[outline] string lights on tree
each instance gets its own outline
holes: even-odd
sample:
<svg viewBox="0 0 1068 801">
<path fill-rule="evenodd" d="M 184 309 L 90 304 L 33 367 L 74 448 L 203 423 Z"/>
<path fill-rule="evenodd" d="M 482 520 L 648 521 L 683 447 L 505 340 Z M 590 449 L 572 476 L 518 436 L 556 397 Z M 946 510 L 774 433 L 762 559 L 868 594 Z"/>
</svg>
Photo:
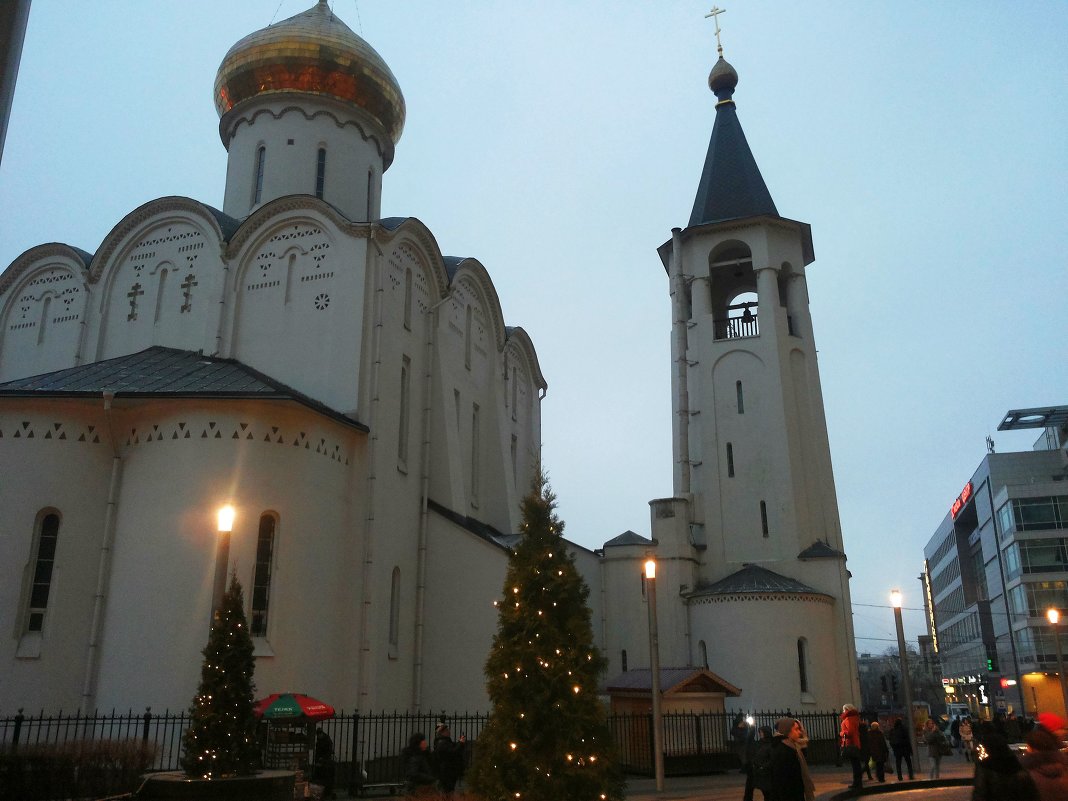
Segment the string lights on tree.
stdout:
<svg viewBox="0 0 1068 801">
<path fill-rule="evenodd" d="M 604 706 L 597 696 L 597 685 L 607 663 L 594 644 L 588 598 L 589 591 L 562 540 L 563 523 L 555 516 L 555 497 L 540 474 L 522 504 L 521 538 L 510 558 L 501 600 L 493 602 L 498 613 L 498 629 L 485 668 L 492 713 L 479 741 L 469 779 L 473 790 L 490 801 L 617 801 L 623 797 L 623 777 L 612 752 Z"/>
</svg>

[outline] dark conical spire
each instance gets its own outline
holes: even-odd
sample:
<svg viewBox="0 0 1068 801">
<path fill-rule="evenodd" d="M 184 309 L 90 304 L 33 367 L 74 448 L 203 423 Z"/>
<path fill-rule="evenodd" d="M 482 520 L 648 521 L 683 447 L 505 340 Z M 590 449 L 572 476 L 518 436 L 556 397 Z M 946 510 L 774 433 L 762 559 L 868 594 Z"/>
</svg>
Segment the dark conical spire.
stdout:
<svg viewBox="0 0 1068 801">
<path fill-rule="evenodd" d="M 688 225 L 692 226 L 707 223 L 767 214 L 778 216 L 777 210 L 749 147 L 736 112 L 733 94 L 738 81 L 737 72 L 721 55 L 709 75 L 709 87 L 717 96 L 716 118 L 693 209 Z"/>
</svg>

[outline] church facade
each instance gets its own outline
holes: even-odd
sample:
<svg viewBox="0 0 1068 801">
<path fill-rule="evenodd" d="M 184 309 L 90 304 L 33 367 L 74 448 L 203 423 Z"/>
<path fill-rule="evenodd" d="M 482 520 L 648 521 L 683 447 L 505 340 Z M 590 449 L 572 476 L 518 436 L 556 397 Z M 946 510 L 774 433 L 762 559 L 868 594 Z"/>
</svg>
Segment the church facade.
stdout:
<svg viewBox="0 0 1068 801">
<path fill-rule="evenodd" d="M 381 186 L 404 125 L 404 96 L 384 60 L 320 1 L 312 9 L 239 40 L 216 74 L 215 97 L 228 164 L 222 211 L 183 196 L 156 199 L 127 214 L 91 254 L 61 243 L 33 247 L 0 274 L 0 623 L 0 709 L 184 708 L 194 693 L 220 575 L 233 571 L 242 583 L 256 650 L 259 691 L 306 691 L 344 709 L 482 709 L 487 704 L 481 667 L 497 624 L 494 610 L 524 496 L 540 462 L 540 404 L 547 387 L 532 340 L 522 328 L 507 326 L 488 270 L 475 259 L 444 256 L 430 230 L 415 218 L 380 218 Z M 675 496 L 651 502 L 651 539 L 627 532 L 595 552 L 570 545 L 591 592 L 595 633 L 615 673 L 649 665 L 643 559 L 657 557 L 662 666 L 707 668 L 742 692 L 728 708 L 826 708 L 858 699 L 846 570 L 803 273 L 813 257 L 809 227 L 778 215 L 742 134 L 731 97 L 737 77 L 722 58 L 709 79 L 721 102 L 691 222 L 660 249 L 672 301 Z M 236 510 L 232 532 L 220 533 L 215 514 L 224 505 Z"/>
</svg>

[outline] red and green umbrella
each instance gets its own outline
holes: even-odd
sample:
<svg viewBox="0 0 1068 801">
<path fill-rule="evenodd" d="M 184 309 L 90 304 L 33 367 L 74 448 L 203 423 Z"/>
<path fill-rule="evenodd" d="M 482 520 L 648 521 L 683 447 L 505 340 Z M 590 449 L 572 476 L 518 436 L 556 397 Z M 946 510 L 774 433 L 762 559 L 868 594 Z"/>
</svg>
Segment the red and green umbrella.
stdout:
<svg viewBox="0 0 1068 801">
<path fill-rule="evenodd" d="M 309 722 L 318 721 L 334 717 L 335 711 L 333 707 L 307 695 L 296 693 L 276 693 L 255 702 L 253 710 L 256 717 L 272 721 L 302 721 Z"/>
</svg>

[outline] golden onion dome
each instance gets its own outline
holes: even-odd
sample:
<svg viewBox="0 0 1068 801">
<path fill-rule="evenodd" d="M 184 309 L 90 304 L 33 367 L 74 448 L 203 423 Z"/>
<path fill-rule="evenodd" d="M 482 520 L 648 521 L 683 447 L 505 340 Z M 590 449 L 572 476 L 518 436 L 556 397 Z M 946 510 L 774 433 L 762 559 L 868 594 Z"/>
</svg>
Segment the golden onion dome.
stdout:
<svg viewBox="0 0 1068 801">
<path fill-rule="evenodd" d="M 215 102 L 220 118 L 249 99 L 276 92 L 300 92 L 330 97 L 361 108 L 379 123 L 395 145 L 401 136 L 405 119 L 405 104 L 398 82 L 380 55 L 333 14 L 325 0 L 320 0 L 312 9 L 244 37 L 227 52 L 218 70 L 215 85 Z"/>
</svg>

